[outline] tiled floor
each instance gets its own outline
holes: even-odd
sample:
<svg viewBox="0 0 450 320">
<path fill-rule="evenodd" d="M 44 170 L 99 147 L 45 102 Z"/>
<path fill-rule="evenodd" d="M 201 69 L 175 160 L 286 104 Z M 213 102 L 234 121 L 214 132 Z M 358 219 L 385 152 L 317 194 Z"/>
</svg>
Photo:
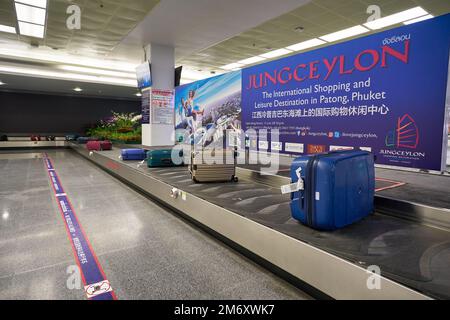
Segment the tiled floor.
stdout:
<svg viewBox="0 0 450 320">
<path fill-rule="evenodd" d="M 145 197 L 124 185 L 71 151 L 55 151 L 49 153 L 69 197 L 105 272 L 119 299 L 309 299 L 307 295 L 275 276 Z M 10 159 L 0 157 L 0 253 L 0 299 L 85 299 L 83 290 L 68 290 L 67 285 L 67 268 L 75 263 L 61 216 L 56 206 L 42 159 L 19 158 Z"/>
</svg>

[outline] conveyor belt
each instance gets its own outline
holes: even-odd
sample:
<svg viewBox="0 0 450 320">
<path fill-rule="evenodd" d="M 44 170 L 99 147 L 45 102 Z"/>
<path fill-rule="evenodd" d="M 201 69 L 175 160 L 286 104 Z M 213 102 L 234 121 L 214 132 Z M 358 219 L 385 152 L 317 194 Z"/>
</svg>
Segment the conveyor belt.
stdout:
<svg viewBox="0 0 450 320">
<path fill-rule="evenodd" d="M 442 224 L 446 220 L 450 220 L 450 185 L 450 175 L 440 175 L 400 170 L 387 169 L 376 167 L 376 178 L 392 180 L 394 182 L 401 182 L 406 183 L 400 187 L 384 189 L 376 193 L 377 205 L 390 207 L 394 204 L 397 209 L 396 215 L 403 216 L 413 219 L 416 214 L 418 220 L 425 223 L 429 215 L 430 225 L 437 221 Z M 290 165 L 294 158 L 281 155 L 279 158 L 279 167 L 277 171 L 257 164 L 238 164 L 238 168 L 254 172 L 251 176 L 253 180 L 279 187 L 280 185 L 288 183 L 284 178 L 290 179 Z M 376 183 L 376 188 L 384 188 L 390 184 L 384 181 L 378 180 Z M 129 148 L 131 147 L 142 148 L 142 145 L 116 145 L 120 148 Z M 272 176 L 268 177 L 261 177 L 259 174 L 263 168 Z M 406 212 L 400 209 L 405 206 Z M 244 175 L 250 176 L 250 172 Z M 432 208 L 437 210 L 428 210 Z M 410 212 L 415 210 L 419 212 Z M 386 204 L 382 203 L 386 200 Z"/>
<path fill-rule="evenodd" d="M 402 218 L 445 229 L 450 230 L 450 196 L 450 176 L 429 175 L 421 173 L 416 173 L 376 168 L 377 179 L 376 184 L 375 204 L 379 213 Z M 246 177 L 257 182 L 270 185 L 278 188 L 282 185 L 290 183 L 290 173 L 289 166 L 282 164 L 278 172 L 271 172 L 271 175 L 261 175 L 261 166 L 257 165 L 241 165 L 238 169 L 238 175 L 242 177 Z M 386 188 L 390 186 L 394 187 Z"/>
<path fill-rule="evenodd" d="M 184 191 L 191 195 L 234 213 L 287 236 L 313 246 L 363 268 L 373 265 L 380 266 L 383 276 L 430 297 L 446 299 L 450 298 L 450 270 L 448 266 L 450 259 L 450 232 L 384 215 L 373 215 L 350 227 L 334 232 L 319 232 L 306 227 L 291 218 L 289 206 L 289 197 L 280 194 L 279 189 L 250 181 L 243 180 L 237 184 L 192 184 L 186 167 L 170 168 L 157 168 L 137 167 L 137 162 L 122 162 L 118 161 L 119 149 L 108 152 L 95 153 L 95 157 L 102 157 L 108 159 L 103 165 L 106 170 L 114 171 L 112 164 L 117 163 L 142 174 Z M 75 150 L 88 157 L 84 148 L 74 146 Z"/>
</svg>

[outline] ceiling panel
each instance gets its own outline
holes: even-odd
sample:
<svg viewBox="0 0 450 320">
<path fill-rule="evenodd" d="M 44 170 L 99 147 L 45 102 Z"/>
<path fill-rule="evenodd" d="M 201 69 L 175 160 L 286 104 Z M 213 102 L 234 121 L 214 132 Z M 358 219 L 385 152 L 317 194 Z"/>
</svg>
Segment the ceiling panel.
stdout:
<svg viewBox="0 0 450 320">
<path fill-rule="evenodd" d="M 64 50 L 69 53 L 92 55 L 100 54 L 104 55 L 112 51 L 161 0 L 74 0 L 69 2 L 68 0 L 48 0 L 48 10 L 46 34 L 45 39 L 38 39 L 14 35 L 12 36 L 2 33 L 1 38 L 15 39 L 22 42 L 37 44 L 41 46 L 47 46 L 59 50 Z M 0 24 L 17 26 L 16 17 L 13 0 L 0 0 Z M 80 6 L 82 12 L 81 17 L 81 30 L 69 30 L 66 25 L 66 20 L 68 17 L 66 10 L 70 4 L 75 4 Z M 101 50 L 99 50 L 97 45 L 101 45 Z"/>
<path fill-rule="evenodd" d="M 177 60 L 178 65 L 184 65 L 194 69 L 200 69 L 206 71 L 215 71 L 221 66 L 276 49 L 284 47 L 350 27 L 367 22 L 368 15 L 366 11 L 369 5 L 379 5 L 382 11 L 382 16 L 386 16 L 417 6 L 421 6 L 430 13 L 436 16 L 450 12 L 450 1 L 445 0 L 325 0 L 314 0 L 298 8 L 229 39 L 211 47 L 193 54 L 186 58 Z M 294 29 L 298 27 L 303 27 L 303 31 L 299 32 Z"/>
<path fill-rule="evenodd" d="M 15 42 L 31 43 L 56 49 L 42 48 L 50 52 L 69 53 L 82 57 L 97 57 L 138 64 L 142 57 L 142 46 L 153 41 L 176 46 L 177 65 L 183 65 L 188 69 L 201 70 L 207 74 L 213 71 L 220 71 L 221 66 L 352 26 L 366 22 L 368 15 L 366 11 L 368 5 L 380 5 L 383 17 L 419 5 L 435 16 L 450 12 L 450 0 L 264 0 L 265 6 L 256 10 L 255 3 L 263 0 L 242 1 L 234 0 L 125 0 L 49 0 L 46 36 L 44 40 L 38 40 L 5 33 L 0 33 L 0 45 Z M 82 29 L 73 31 L 67 29 L 66 24 L 67 15 L 65 10 L 70 3 L 78 4 L 82 10 Z M 16 20 L 13 0 L 0 0 L 0 24 L 16 25 Z M 297 32 L 296 27 L 303 27 L 303 32 Z"/>
</svg>

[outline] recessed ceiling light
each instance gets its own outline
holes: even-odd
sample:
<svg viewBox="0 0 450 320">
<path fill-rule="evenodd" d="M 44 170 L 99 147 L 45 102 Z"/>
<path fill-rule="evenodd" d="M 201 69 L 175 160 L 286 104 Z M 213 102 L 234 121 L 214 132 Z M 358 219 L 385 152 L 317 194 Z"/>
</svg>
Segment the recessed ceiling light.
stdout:
<svg viewBox="0 0 450 320">
<path fill-rule="evenodd" d="M 433 15 L 429 14 L 430 15 L 426 15 L 422 17 L 421 17 L 411 20 L 404 22 L 405 25 L 407 25 L 419 22 L 430 19 L 434 17 Z"/>
<path fill-rule="evenodd" d="M 359 25 L 352 27 L 332 33 L 319 37 L 321 39 L 325 41 L 330 42 L 336 41 L 350 37 L 369 32 L 370 30 L 367 29 L 360 25 Z"/>
<path fill-rule="evenodd" d="M 233 63 L 226 65 L 219 68 L 226 70 L 231 70 L 239 68 L 241 68 L 243 65 L 239 63 Z"/>
<path fill-rule="evenodd" d="M 143 95 L 139 92 L 135 94 L 137 97 L 141 97 Z"/>
<path fill-rule="evenodd" d="M 136 65 L 133 63 L 126 63 L 123 61 L 119 61 L 95 59 L 88 58 L 72 55 L 54 52 L 55 51 L 49 52 L 41 48 L 37 49 L 23 48 L 14 49 L 10 48 L 5 48 L 0 46 L 0 56 L 6 57 L 21 58 L 36 61 L 42 61 L 65 64 L 76 64 L 81 66 L 97 68 L 108 69 L 115 71 L 119 71 L 130 72 L 130 70 L 134 70 Z"/>
<path fill-rule="evenodd" d="M 41 8 L 34 7 L 15 2 L 15 5 L 17 17 L 17 20 L 36 24 L 41 25 L 45 25 L 46 14 L 46 10 Z"/>
<path fill-rule="evenodd" d="M 287 47 L 287 49 L 294 51 L 300 51 L 309 48 L 321 45 L 327 42 L 324 41 L 316 38 L 314 39 L 309 40 Z"/>
<path fill-rule="evenodd" d="M 304 31 L 304 27 L 300 26 L 298 26 L 294 28 L 294 31 L 298 33 L 300 33 Z"/>
<path fill-rule="evenodd" d="M 82 88 L 78 87 L 77 87 L 73 89 L 73 90 L 77 92 L 81 92 L 84 90 Z"/>
<path fill-rule="evenodd" d="M 378 19 L 372 21 L 363 25 L 373 30 L 380 29 L 388 26 L 393 25 L 423 16 L 429 13 L 419 6 L 414 8 L 410 9 L 394 14 Z"/>
<path fill-rule="evenodd" d="M 16 30 L 15 27 L 8 26 L 4 25 L 0 25 L 0 32 L 3 32 L 16 34 Z"/>
<path fill-rule="evenodd" d="M 292 50 L 288 50 L 288 49 L 283 48 L 281 49 L 275 50 L 261 55 L 259 56 L 269 59 L 285 55 L 293 52 Z"/>
<path fill-rule="evenodd" d="M 30 5 L 35 6 L 35 7 L 46 8 L 47 4 L 47 0 L 15 0 L 15 2 L 17 2 Z"/>
<path fill-rule="evenodd" d="M 19 26 L 20 34 L 26 36 L 34 37 L 39 38 L 44 38 L 44 26 L 19 21 Z"/>
<path fill-rule="evenodd" d="M 5 83 L 1 81 L 0 80 L 0 85 L 5 85 Z"/>
<path fill-rule="evenodd" d="M 74 73 L 58 72 L 45 69 L 39 69 L 31 67 L 20 67 L 0 64 L 0 73 L 25 75 L 35 77 L 40 77 L 54 79 L 58 79 L 74 81 L 78 81 L 92 83 L 101 83 L 120 86 L 125 87 L 132 87 L 136 88 L 137 84 L 136 80 L 129 79 L 108 77 L 100 76 L 96 76 L 84 74 Z"/>
<path fill-rule="evenodd" d="M 239 61 L 237 62 L 240 64 L 247 65 L 257 63 L 266 60 L 266 58 L 258 56 L 254 56 L 256 57 L 253 57 Z"/>
</svg>

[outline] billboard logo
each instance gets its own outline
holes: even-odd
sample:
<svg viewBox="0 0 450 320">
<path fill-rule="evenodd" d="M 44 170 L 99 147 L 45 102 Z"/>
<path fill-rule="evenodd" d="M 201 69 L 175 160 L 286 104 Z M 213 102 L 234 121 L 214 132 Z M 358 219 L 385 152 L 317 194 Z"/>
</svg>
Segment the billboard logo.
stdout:
<svg viewBox="0 0 450 320">
<path fill-rule="evenodd" d="M 285 150 L 286 152 L 299 153 L 304 153 L 304 144 L 292 143 L 286 143 L 285 146 Z"/>
<path fill-rule="evenodd" d="M 271 150 L 274 151 L 282 151 L 283 145 L 283 143 L 279 142 L 271 142 Z"/>
<path fill-rule="evenodd" d="M 324 145 L 308 145 L 307 149 L 307 153 L 310 154 L 314 154 L 325 153 L 326 151 L 326 146 Z"/>
<path fill-rule="evenodd" d="M 402 148 L 417 149 L 419 142 L 419 130 L 417 125 L 414 119 L 408 114 L 398 119 L 397 126 L 395 130 L 389 132 L 386 138 L 385 143 L 387 147 L 396 148 Z"/>
<path fill-rule="evenodd" d="M 330 146 L 330 151 L 341 151 L 350 150 L 354 150 L 354 147 L 342 146 Z"/>
</svg>

